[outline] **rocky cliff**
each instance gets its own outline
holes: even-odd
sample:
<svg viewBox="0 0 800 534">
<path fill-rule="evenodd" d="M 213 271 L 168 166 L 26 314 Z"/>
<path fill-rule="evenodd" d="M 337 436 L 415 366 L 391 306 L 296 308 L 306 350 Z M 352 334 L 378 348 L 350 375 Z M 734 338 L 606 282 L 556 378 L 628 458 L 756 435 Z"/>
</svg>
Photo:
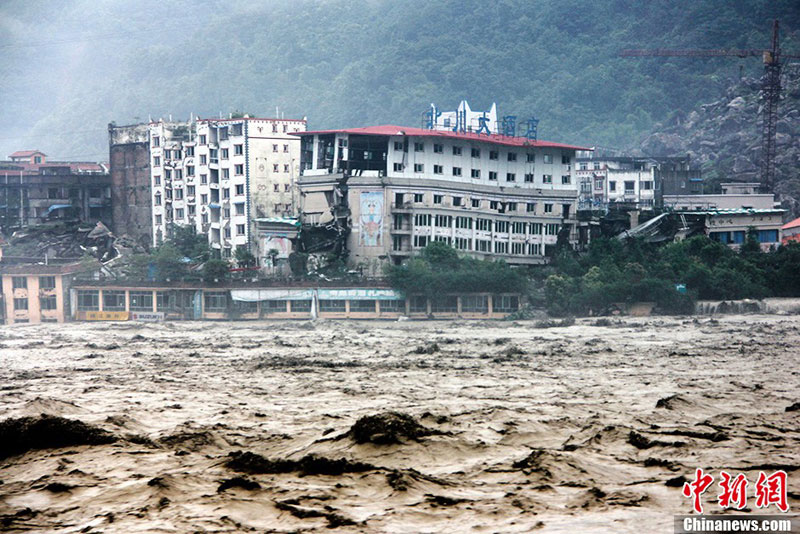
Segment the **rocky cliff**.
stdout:
<svg viewBox="0 0 800 534">
<path fill-rule="evenodd" d="M 760 91 L 761 81 L 753 78 L 742 78 L 729 86 L 725 93 L 716 101 L 703 105 L 687 114 L 676 114 L 668 123 L 660 125 L 639 145 L 643 154 L 665 156 L 690 155 L 693 161 L 701 166 L 706 180 L 707 193 L 719 192 L 718 183 L 729 181 L 758 181 L 761 152 L 762 106 Z M 800 216 L 800 63 L 785 66 L 782 82 L 783 90 L 778 110 L 775 191 L 777 198 L 792 217 Z"/>
</svg>

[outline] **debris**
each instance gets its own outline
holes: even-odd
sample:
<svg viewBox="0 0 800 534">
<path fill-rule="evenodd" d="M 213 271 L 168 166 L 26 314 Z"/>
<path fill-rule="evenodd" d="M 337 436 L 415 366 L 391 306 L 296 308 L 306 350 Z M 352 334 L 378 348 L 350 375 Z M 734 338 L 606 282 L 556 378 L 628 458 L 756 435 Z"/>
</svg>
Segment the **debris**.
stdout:
<svg viewBox="0 0 800 534">
<path fill-rule="evenodd" d="M 43 414 L 37 417 L 26 417 L 6 419 L 0 423 L 0 459 L 24 453 L 31 450 L 66 447 L 78 445 L 98 445 L 116 442 L 118 437 L 104 430 L 79 421 L 51 415 Z"/>
<path fill-rule="evenodd" d="M 248 490 L 253 490 L 260 489 L 261 485 L 257 482 L 243 477 L 238 476 L 222 481 L 217 490 L 217 492 L 222 492 L 230 488 L 240 488 Z"/>
<path fill-rule="evenodd" d="M 283 459 L 271 460 L 257 454 L 250 452 L 234 451 L 229 454 L 229 458 L 225 466 L 233 470 L 253 474 L 277 474 L 295 472 L 299 472 L 303 475 L 339 475 L 349 472 L 361 472 L 378 469 L 375 465 L 351 461 L 344 458 L 332 459 L 312 454 L 307 455 L 298 460 Z"/>
<path fill-rule="evenodd" d="M 432 431 L 419 424 L 415 419 L 407 414 L 396 412 L 387 412 L 382 414 L 361 417 L 351 428 L 349 433 L 356 443 L 393 444 L 401 443 L 401 437 L 415 440 L 426 435 L 430 435 Z"/>
</svg>

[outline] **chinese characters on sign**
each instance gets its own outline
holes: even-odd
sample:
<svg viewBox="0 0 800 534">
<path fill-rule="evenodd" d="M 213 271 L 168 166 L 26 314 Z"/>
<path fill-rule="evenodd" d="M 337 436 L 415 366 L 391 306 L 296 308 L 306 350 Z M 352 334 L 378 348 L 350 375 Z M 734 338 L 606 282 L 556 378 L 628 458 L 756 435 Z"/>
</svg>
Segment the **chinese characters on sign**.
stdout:
<svg viewBox="0 0 800 534">
<path fill-rule="evenodd" d="M 768 476 L 764 471 L 760 471 L 754 487 L 755 508 L 767 508 L 773 504 L 782 512 L 787 512 L 789 508 L 787 500 L 787 472 L 780 470 Z M 725 471 L 721 471 L 719 486 L 721 490 L 717 497 L 718 505 L 724 509 L 730 508 L 740 510 L 746 508 L 748 482 L 745 475 L 741 473 L 734 477 Z M 692 499 L 694 511 L 699 514 L 703 514 L 703 506 L 701 500 L 703 493 L 709 489 L 713 483 L 714 479 L 713 475 L 705 474 L 702 468 L 697 468 L 695 474 L 694 481 L 685 483 L 682 490 L 684 496 Z"/>
</svg>

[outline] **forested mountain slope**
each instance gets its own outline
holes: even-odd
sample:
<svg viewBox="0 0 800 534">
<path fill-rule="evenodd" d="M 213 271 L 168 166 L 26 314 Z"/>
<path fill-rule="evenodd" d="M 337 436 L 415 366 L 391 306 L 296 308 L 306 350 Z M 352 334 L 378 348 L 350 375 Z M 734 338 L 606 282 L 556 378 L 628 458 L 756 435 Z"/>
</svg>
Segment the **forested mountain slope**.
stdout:
<svg viewBox="0 0 800 534">
<path fill-rule="evenodd" d="M 106 124 L 112 120 L 120 124 L 160 117 L 216 116 L 238 110 L 272 117 L 277 105 L 287 117 L 307 116 L 312 129 L 392 122 L 417 125 L 430 102 L 448 109 L 467 98 L 476 110 L 497 101 L 501 114 L 539 117 L 541 137 L 559 141 L 626 148 L 634 146 L 658 123 L 666 121 L 676 112 L 688 113 L 701 103 L 717 99 L 742 68 L 746 76 L 759 76 L 760 59 L 619 58 L 618 51 L 624 48 L 762 48 L 768 45 L 772 18 L 782 19 L 784 49 L 800 49 L 800 4 L 795 0 L 698 0 L 693 2 L 612 0 L 443 0 L 439 1 L 247 0 L 119 0 L 115 2 L 11 0 L 0 3 L 0 120 L 4 127 L 0 140 L 0 157 L 20 148 L 38 148 L 55 157 L 100 159 L 107 153 Z"/>
</svg>

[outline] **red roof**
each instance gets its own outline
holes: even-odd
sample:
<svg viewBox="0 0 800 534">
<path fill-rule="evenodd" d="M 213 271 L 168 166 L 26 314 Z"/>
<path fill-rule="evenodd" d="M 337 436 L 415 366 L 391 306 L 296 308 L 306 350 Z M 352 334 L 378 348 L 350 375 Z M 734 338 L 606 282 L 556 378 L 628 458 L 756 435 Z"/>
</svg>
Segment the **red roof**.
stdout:
<svg viewBox="0 0 800 534">
<path fill-rule="evenodd" d="M 578 150 L 594 150 L 590 148 L 539 140 L 534 141 L 524 137 L 513 137 L 494 134 L 490 135 L 474 133 L 466 133 L 425 129 L 392 125 L 381 125 L 359 128 L 340 129 L 315 131 L 297 132 L 291 135 L 298 135 L 331 134 L 340 133 L 382 136 L 399 136 L 434 137 L 494 143 L 499 145 L 524 147 L 564 148 Z"/>
<path fill-rule="evenodd" d="M 21 150 L 23 151 L 19 151 L 15 152 L 9 156 L 9 158 L 22 157 L 28 157 L 32 156 L 36 154 L 47 155 L 42 152 L 37 150 Z"/>
<path fill-rule="evenodd" d="M 800 218 L 798 218 L 794 220 L 789 222 L 782 226 L 783 231 L 784 230 L 797 227 L 800 227 Z"/>
</svg>

